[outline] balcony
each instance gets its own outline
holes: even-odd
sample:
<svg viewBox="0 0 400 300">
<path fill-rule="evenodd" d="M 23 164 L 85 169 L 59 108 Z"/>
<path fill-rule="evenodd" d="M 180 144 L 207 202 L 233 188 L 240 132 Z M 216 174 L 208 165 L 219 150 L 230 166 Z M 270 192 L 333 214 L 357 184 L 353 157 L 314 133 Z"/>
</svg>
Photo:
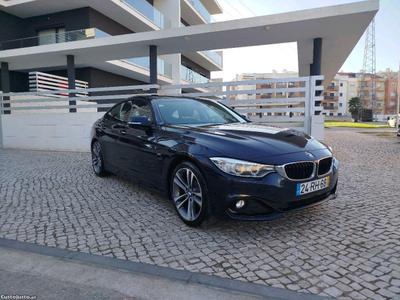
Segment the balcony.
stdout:
<svg viewBox="0 0 400 300">
<path fill-rule="evenodd" d="M 192 83 L 198 84 L 205 83 L 209 83 L 213 81 L 200 74 L 182 65 L 181 68 L 181 79 Z"/>
<path fill-rule="evenodd" d="M 67 32 L 62 33 L 39 36 L 17 40 L 1 42 L 0 45 L 0 50 L 5 50 L 28 47 L 47 45 L 51 44 L 62 43 L 85 40 L 95 39 L 100 38 L 109 37 L 110 35 L 96 28 L 88 28 L 90 29 L 85 29 Z M 150 62 L 149 57 L 142 57 L 138 58 L 123 59 L 119 61 L 127 62 L 131 63 L 148 70 L 150 69 Z M 172 77 L 172 65 L 160 59 L 157 60 L 158 68 L 158 74 L 170 77 Z"/>
<path fill-rule="evenodd" d="M 215 19 L 213 18 L 209 12 L 199 0 L 181 0 L 181 15 L 183 19 L 191 25 L 197 25 L 201 24 L 214 23 Z"/>
<path fill-rule="evenodd" d="M 123 2 L 141 14 L 155 24 L 162 29 L 170 29 L 171 27 L 171 21 L 167 18 L 150 4 L 150 3 L 145 0 L 121 0 L 121 2 Z"/>
<path fill-rule="evenodd" d="M 330 87 L 329 85 L 327 89 L 331 91 L 338 91 L 339 90 L 339 86 L 336 85 L 334 86 L 331 85 Z"/>
<path fill-rule="evenodd" d="M 324 96 L 324 100 L 329 100 L 338 101 L 338 96 Z"/>
<path fill-rule="evenodd" d="M 160 59 L 157 59 L 157 73 L 161 75 L 167 76 L 172 78 L 172 64 L 166 62 Z M 150 68 L 150 58 L 148 57 L 141 57 L 139 58 L 135 58 L 127 59 L 123 60 L 126 61 L 149 70 Z"/>
<path fill-rule="evenodd" d="M 110 35 L 96 28 L 88 28 L 90 29 L 85 29 L 54 34 L 38 36 L 33 37 L 14 40 L 0 42 L 0 51 L 5 50 L 9 50 L 13 49 L 30 47 L 46 45 L 60 43 L 72 42 L 91 39 L 109 37 Z"/>
</svg>

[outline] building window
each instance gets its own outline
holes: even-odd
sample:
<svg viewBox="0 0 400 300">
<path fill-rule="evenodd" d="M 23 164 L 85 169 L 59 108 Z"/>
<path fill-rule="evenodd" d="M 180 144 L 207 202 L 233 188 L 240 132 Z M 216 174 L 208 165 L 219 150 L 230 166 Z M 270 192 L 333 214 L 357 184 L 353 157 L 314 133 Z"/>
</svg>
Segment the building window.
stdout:
<svg viewBox="0 0 400 300">
<path fill-rule="evenodd" d="M 331 116 L 334 116 L 334 114 L 332 113 L 328 114 Z"/>
<path fill-rule="evenodd" d="M 340 87 L 343 87 L 343 83 L 340 83 Z"/>
<path fill-rule="evenodd" d="M 355 87 L 355 83 L 351 83 L 350 85 L 351 87 Z"/>
<path fill-rule="evenodd" d="M 343 103 L 339 103 L 339 107 L 342 107 L 343 105 Z"/>
<path fill-rule="evenodd" d="M 326 116 L 328 114 L 325 113 L 321 113 Z"/>
<path fill-rule="evenodd" d="M 396 102 L 394 101 L 390 101 L 390 106 L 392 106 L 396 105 Z"/>
<path fill-rule="evenodd" d="M 330 107 L 333 107 L 334 105 L 334 103 L 330 103 Z"/>
<path fill-rule="evenodd" d="M 294 82 L 289 82 L 289 86 L 294 86 Z"/>
<path fill-rule="evenodd" d="M 396 83 L 394 82 L 392 82 L 391 85 L 392 87 L 396 87 Z"/>
<path fill-rule="evenodd" d="M 350 96 L 354 96 L 356 94 L 354 92 L 350 92 Z"/>
<path fill-rule="evenodd" d="M 340 93 L 340 97 L 343 97 L 343 93 Z"/>
<path fill-rule="evenodd" d="M 396 93 L 395 92 L 391 92 L 391 95 L 392 97 L 395 96 Z"/>
<path fill-rule="evenodd" d="M 66 36 L 65 32 L 66 32 L 64 27 L 57 27 L 59 28 L 54 28 L 39 30 L 37 31 L 38 39 L 38 45 L 45 45 L 50 44 L 61 43 L 66 42 Z"/>
<path fill-rule="evenodd" d="M 334 93 L 330 93 L 330 96 L 335 96 Z"/>
<path fill-rule="evenodd" d="M 338 113 L 338 116 L 342 116 L 342 113 Z"/>
<path fill-rule="evenodd" d="M 395 111 L 390 111 L 390 114 L 393 115 L 395 114 Z"/>
</svg>

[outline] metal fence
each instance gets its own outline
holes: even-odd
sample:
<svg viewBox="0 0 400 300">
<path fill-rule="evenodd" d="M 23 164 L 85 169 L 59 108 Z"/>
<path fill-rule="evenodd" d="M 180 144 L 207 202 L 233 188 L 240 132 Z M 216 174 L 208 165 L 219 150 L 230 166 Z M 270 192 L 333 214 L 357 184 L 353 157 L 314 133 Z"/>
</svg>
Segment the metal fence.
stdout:
<svg viewBox="0 0 400 300">
<path fill-rule="evenodd" d="M 239 113 L 247 116 L 253 121 L 271 123 L 292 123 L 294 127 L 307 133 L 312 134 L 312 117 L 319 114 L 323 108 L 320 104 L 323 98 L 318 91 L 323 91 L 323 86 L 318 84 L 323 81 L 323 76 L 312 76 L 295 78 L 266 79 L 249 81 L 213 82 L 202 84 L 168 85 L 161 86 L 157 85 L 142 85 L 115 87 L 95 88 L 68 90 L 54 90 L 0 94 L 1 103 L 0 110 L 1 114 L 30 114 L 43 112 L 50 113 L 68 112 L 72 108 L 77 109 L 77 113 L 94 112 L 112 107 L 115 103 L 134 95 L 149 95 L 150 89 L 158 89 L 158 94 L 213 98 L 234 109 Z M 75 95 L 74 97 L 64 98 L 57 98 L 61 94 Z M 181 89 L 192 92 L 182 94 Z"/>
</svg>

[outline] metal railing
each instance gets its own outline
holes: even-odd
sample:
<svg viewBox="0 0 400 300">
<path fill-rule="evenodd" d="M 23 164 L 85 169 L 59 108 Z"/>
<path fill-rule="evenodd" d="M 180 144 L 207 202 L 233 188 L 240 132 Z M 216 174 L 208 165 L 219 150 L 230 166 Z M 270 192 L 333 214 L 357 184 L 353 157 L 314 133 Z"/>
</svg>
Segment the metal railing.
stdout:
<svg viewBox="0 0 400 300">
<path fill-rule="evenodd" d="M 2 114 L 6 111 L 12 113 L 16 111 L 27 113 L 43 110 L 55 110 L 76 108 L 78 113 L 83 109 L 92 108 L 96 110 L 112 107 L 115 103 L 139 93 L 148 95 L 148 91 L 152 89 L 159 89 L 162 93 L 168 89 L 168 95 L 174 95 L 173 91 L 181 89 L 214 89 L 214 91 L 185 93 L 184 96 L 199 97 L 218 97 L 221 102 L 231 107 L 241 114 L 249 116 L 255 122 L 281 122 L 302 123 L 299 128 L 310 134 L 311 132 L 312 117 L 320 113 L 324 108 L 320 106 L 323 96 L 316 96 L 316 92 L 324 90 L 322 85 L 317 85 L 317 81 L 322 81 L 324 76 L 313 76 L 296 78 L 243 81 L 221 82 L 210 82 L 202 84 L 164 85 L 144 85 L 66 90 L 35 92 L 1 94 L 0 110 Z M 298 93 L 299 97 L 289 98 L 260 98 L 263 93 L 281 93 L 289 96 L 289 92 Z M 286 84 L 286 88 L 261 89 L 255 87 L 260 84 L 273 83 L 279 82 Z M 64 98 L 60 99 L 47 97 L 49 95 L 86 93 L 90 92 L 90 96 Z M 289 88 L 287 83 L 295 81 L 299 83 L 300 87 Z M 68 105 L 68 101 L 77 101 L 76 105 Z M 66 104 L 53 105 L 57 102 Z M 240 99 L 245 94 L 246 98 Z M 6 103 L 11 107 L 5 107 Z M 183 95 L 179 93 L 175 95 Z"/>
<path fill-rule="evenodd" d="M 182 65 L 181 68 L 181 79 L 182 79 L 189 82 L 199 84 L 209 83 L 213 81 L 212 80 L 196 72 L 191 69 L 187 68 L 187 67 Z"/>
<path fill-rule="evenodd" d="M 162 29 L 170 29 L 171 27 L 171 21 L 167 18 L 153 6 L 148 2 L 145 0 L 120 0 L 141 14 L 155 24 Z"/>
<path fill-rule="evenodd" d="M 110 35 L 96 28 L 90 28 L 86 29 L 78 30 L 45 35 L 19 39 L 0 42 L 0 50 L 9 50 L 13 49 L 30 47 L 46 45 L 60 43 L 73 42 L 77 41 L 95 39 L 100 38 L 109 37 Z"/>
</svg>

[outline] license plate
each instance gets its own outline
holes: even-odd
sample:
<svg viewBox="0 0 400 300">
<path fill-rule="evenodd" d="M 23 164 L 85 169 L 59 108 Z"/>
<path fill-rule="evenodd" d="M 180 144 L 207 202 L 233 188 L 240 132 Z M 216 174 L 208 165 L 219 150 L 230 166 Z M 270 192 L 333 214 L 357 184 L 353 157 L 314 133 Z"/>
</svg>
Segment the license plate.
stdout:
<svg viewBox="0 0 400 300">
<path fill-rule="evenodd" d="M 324 178 L 312 181 L 299 184 L 297 184 L 297 188 L 296 195 L 302 195 L 314 192 L 325 188 L 329 186 L 329 182 L 330 178 L 329 176 Z"/>
</svg>

